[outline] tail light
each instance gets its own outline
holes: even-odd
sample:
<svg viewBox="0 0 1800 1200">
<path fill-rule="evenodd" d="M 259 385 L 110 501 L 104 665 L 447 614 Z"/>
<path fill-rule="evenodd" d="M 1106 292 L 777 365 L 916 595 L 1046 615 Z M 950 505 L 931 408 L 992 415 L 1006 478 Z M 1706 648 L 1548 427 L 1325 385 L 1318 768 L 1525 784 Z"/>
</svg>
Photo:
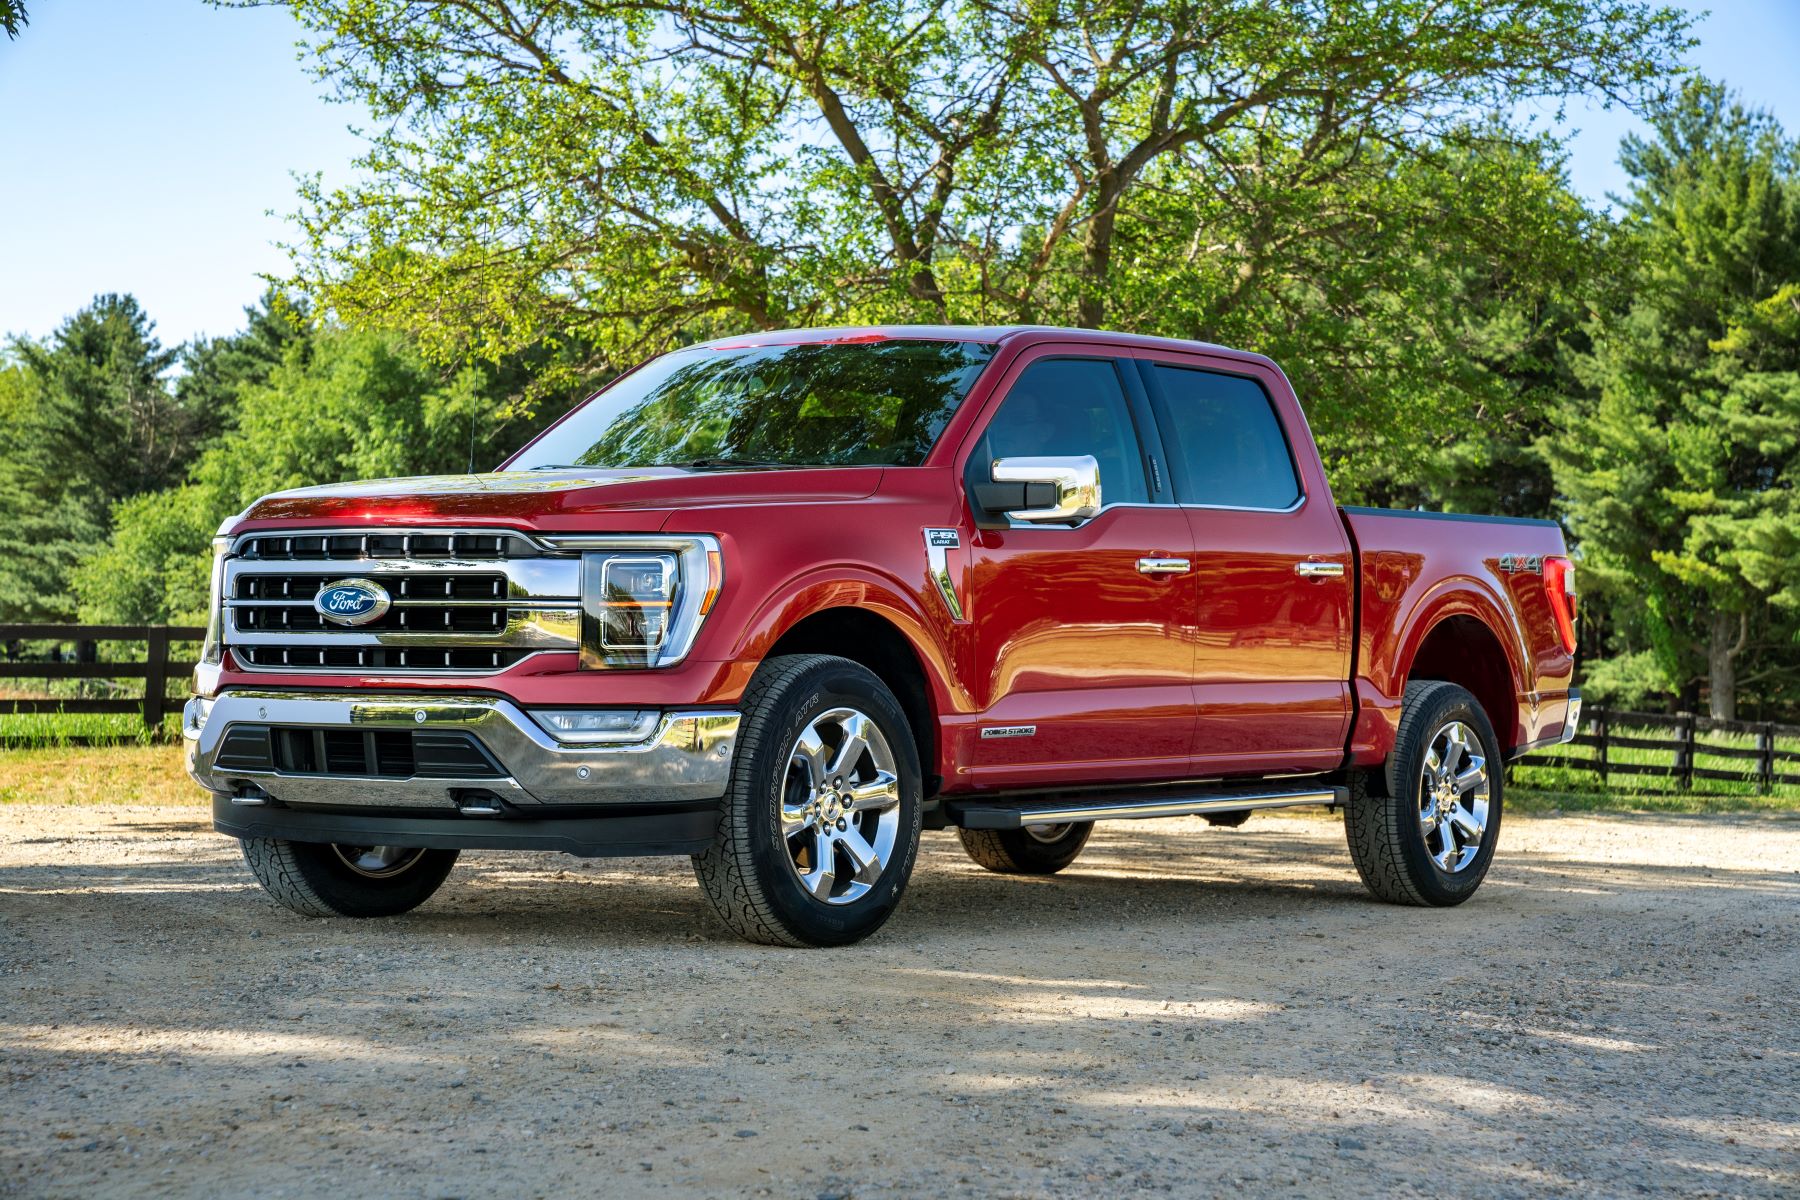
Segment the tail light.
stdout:
<svg viewBox="0 0 1800 1200">
<path fill-rule="evenodd" d="M 1543 564 L 1543 580 L 1551 612 L 1564 649 L 1572 655 L 1576 650 L 1577 638 L 1575 625 L 1578 608 L 1578 597 L 1575 586 L 1573 564 L 1569 559 L 1561 557 L 1546 557 Z"/>
</svg>

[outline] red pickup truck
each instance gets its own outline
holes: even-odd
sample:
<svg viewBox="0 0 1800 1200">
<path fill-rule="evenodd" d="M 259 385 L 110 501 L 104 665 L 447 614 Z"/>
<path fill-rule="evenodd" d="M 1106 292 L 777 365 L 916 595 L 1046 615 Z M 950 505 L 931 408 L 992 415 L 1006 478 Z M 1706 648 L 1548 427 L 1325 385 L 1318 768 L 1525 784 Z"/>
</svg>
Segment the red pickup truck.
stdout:
<svg viewBox="0 0 1800 1200">
<path fill-rule="evenodd" d="M 265 889 L 290 909 L 311 915 L 396 915 L 429 898 L 465 847 L 691 856 L 702 888 L 727 926 L 753 941 L 798 945 L 848 944 L 877 930 L 902 898 L 923 830 L 954 828 L 972 859 L 995 872 L 1053 873 L 1075 860 L 1096 820 L 1197 814 L 1233 826 L 1255 809 L 1307 804 L 1343 808 L 1352 860 L 1375 895 L 1400 904 L 1451 905 L 1469 898 L 1488 870 L 1501 824 L 1504 761 L 1575 732 L 1575 591 L 1555 522 L 1337 507 L 1291 385 L 1268 358 L 1197 343 L 1052 328 L 895 327 L 770 333 L 698 345 L 649 361 L 588 400 L 490 474 L 358 483 L 272 494 L 225 524 L 216 542 L 209 638 L 184 720 L 189 767 Z"/>
</svg>

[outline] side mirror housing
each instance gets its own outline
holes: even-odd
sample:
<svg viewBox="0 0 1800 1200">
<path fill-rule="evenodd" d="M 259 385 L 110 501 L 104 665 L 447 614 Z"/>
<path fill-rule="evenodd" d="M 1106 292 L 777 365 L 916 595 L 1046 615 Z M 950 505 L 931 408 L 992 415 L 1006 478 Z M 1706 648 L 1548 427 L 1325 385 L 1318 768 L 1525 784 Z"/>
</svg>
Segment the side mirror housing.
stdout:
<svg viewBox="0 0 1800 1200">
<path fill-rule="evenodd" d="M 995 460 L 990 469 L 991 484 L 978 484 L 974 489 L 976 504 L 987 513 L 1015 522 L 1079 524 L 1095 515 L 1102 505 L 1098 462 L 1092 455 L 1061 457 L 1024 457 Z"/>
</svg>

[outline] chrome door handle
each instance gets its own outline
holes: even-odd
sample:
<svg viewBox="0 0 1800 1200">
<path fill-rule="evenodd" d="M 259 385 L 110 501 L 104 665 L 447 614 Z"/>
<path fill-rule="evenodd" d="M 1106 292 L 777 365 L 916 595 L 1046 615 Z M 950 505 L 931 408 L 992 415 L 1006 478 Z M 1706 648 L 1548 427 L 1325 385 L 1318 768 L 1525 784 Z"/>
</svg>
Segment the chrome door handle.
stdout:
<svg viewBox="0 0 1800 1200">
<path fill-rule="evenodd" d="M 1295 564 L 1295 573 L 1306 578 L 1337 578 L 1345 575 L 1345 567 L 1342 562 L 1301 561 Z"/>
<path fill-rule="evenodd" d="M 1177 558 L 1143 557 L 1138 560 L 1137 568 L 1140 573 L 1147 575 L 1184 574 L 1190 571 L 1192 565 L 1189 559 Z"/>
</svg>

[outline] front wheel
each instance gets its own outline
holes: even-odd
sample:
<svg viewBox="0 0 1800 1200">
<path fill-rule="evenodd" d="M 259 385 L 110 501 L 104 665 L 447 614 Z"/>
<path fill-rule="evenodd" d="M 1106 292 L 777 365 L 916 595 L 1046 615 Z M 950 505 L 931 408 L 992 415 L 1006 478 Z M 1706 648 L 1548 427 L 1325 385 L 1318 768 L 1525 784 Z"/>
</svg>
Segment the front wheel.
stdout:
<svg viewBox="0 0 1800 1200">
<path fill-rule="evenodd" d="M 827 946 L 853 943 L 880 929 L 898 905 L 916 861 L 921 823 L 921 775 L 913 735 L 898 701 L 877 676 L 851 660 L 821 655 L 796 655 L 773 658 L 760 667 L 746 694 L 736 757 L 711 847 L 694 858 L 695 874 L 715 910 L 728 927 L 749 941 L 790 946 Z"/>
<path fill-rule="evenodd" d="M 1484 880 L 1495 852 L 1503 809 L 1502 757 L 1492 726 L 1477 700 L 1462 687 L 1443 681 L 1415 681 L 1407 686 L 1395 746 L 1382 771 L 1362 773 L 1354 780 L 1344 822 L 1353 860 L 1367 888 L 1381 900 L 1406 905 L 1451 906 L 1469 899 Z"/>
<path fill-rule="evenodd" d="M 242 838 L 243 857 L 266 892 L 279 903 L 300 915 L 312 917 L 379 917 L 402 914 L 425 902 L 441 886 L 459 857 L 459 851 L 382 846 L 359 846 L 296 842 L 271 838 Z"/>
</svg>

